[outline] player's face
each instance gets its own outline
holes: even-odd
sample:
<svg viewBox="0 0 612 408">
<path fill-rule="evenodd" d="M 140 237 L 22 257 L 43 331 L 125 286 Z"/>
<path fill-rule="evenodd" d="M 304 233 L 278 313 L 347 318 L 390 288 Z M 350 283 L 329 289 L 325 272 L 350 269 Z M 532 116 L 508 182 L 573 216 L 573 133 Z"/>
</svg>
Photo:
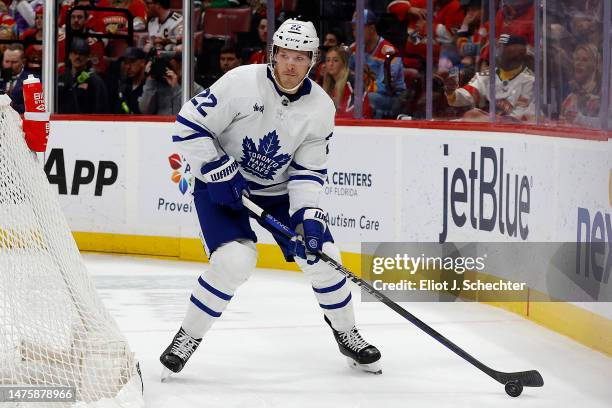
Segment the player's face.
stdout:
<svg viewBox="0 0 612 408">
<path fill-rule="evenodd" d="M 309 53 L 305 51 L 298 51 L 280 48 L 274 57 L 276 62 L 275 66 L 276 76 L 279 81 L 281 86 L 286 89 L 291 89 L 299 85 L 305 77 L 308 71 L 311 61 Z"/>
</svg>

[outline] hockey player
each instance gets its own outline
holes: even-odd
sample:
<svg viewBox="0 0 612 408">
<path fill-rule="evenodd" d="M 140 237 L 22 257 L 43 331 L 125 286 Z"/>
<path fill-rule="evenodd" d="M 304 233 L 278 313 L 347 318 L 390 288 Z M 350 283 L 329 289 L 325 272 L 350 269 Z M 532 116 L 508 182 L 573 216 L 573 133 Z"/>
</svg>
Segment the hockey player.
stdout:
<svg viewBox="0 0 612 408">
<path fill-rule="evenodd" d="M 250 226 L 248 210 L 242 206 L 241 196 L 245 192 L 256 203 L 280 221 L 299 231 L 305 239 L 289 241 L 281 236 L 274 236 L 287 260 L 296 262 L 311 282 L 314 293 L 341 351 L 353 366 L 372 373 L 382 373 L 377 364 L 381 353 L 362 338 L 356 327 L 349 283 L 344 277 L 311 253 L 320 250 L 340 261 L 340 254 L 327 226 L 325 213 L 319 207 L 319 199 L 326 176 L 328 144 L 333 132 L 335 108 L 333 102 L 319 86 L 306 77 L 317 61 L 319 41 L 313 23 L 290 19 L 284 22 L 275 33 L 267 64 L 241 66 L 231 70 L 210 87 L 185 104 L 178 115 L 173 140 L 189 164 L 195 177 L 193 196 L 205 247 L 210 260 L 210 268 L 202 273 L 194 287 L 182 326 L 160 358 L 165 368 L 162 380 L 172 372 L 179 373 L 201 341 L 203 336 L 221 315 L 239 286 L 246 281 L 256 265 L 257 255 L 255 244 L 257 238 Z"/>
</svg>

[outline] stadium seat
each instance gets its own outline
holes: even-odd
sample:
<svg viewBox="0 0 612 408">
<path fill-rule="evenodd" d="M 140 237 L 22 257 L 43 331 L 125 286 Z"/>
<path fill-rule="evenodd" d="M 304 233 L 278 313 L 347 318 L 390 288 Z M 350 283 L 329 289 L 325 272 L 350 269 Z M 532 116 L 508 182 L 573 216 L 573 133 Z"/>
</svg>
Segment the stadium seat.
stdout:
<svg viewBox="0 0 612 408">
<path fill-rule="evenodd" d="M 204 32 L 202 31 L 198 31 L 194 33 L 193 49 L 195 54 L 197 55 L 201 53 L 203 39 L 204 37 Z"/>
<path fill-rule="evenodd" d="M 204 32 L 207 37 L 219 37 L 223 38 L 234 37 L 236 32 L 246 32 L 250 31 L 252 13 L 250 8 L 209 8 L 204 12 L 203 27 Z"/>
<path fill-rule="evenodd" d="M 281 9 L 286 12 L 293 12 L 297 10 L 298 0 L 282 0 L 281 5 Z"/>
</svg>

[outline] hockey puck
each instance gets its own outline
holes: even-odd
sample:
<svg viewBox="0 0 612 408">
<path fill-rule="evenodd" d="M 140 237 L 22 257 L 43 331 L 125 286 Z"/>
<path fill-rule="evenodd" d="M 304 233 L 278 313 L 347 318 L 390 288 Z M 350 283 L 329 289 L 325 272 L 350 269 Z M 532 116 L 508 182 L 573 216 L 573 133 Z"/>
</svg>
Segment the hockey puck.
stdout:
<svg viewBox="0 0 612 408">
<path fill-rule="evenodd" d="M 516 397 L 520 396 L 523 390 L 523 387 L 520 381 L 519 381 L 513 380 L 515 381 L 510 381 L 505 384 L 505 390 L 508 395 L 512 397 Z"/>
</svg>

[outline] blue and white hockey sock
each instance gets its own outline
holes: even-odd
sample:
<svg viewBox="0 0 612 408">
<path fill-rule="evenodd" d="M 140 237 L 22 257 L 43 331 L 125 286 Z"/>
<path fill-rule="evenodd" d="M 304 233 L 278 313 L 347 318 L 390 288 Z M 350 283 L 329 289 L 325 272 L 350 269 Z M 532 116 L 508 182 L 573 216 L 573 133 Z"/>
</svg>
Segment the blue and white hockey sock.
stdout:
<svg viewBox="0 0 612 408">
<path fill-rule="evenodd" d="M 339 331 L 343 331 L 350 330 L 355 324 L 355 318 L 349 281 L 344 277 L 336 276 L 328 282 L 321 282 L 313 283 L 313 290 L 319 304 L 325 314 L 331 322 L 333 328 Z"/>
<path fill-rule="evenodd" d="M 213 324 L 221 315 L 226 308 L 233 296 L 233 293 L 229 294 L 216 288 L 210 283 L 211 279 L 207 278 L 208 270 L 198 278 L 197 282 L 192 291 L 186 315 L 182 324 L 183 329 L 190 335 L 195 338 L 202 338 L 204 334 L 208 331 Z"/>
<path fill-rule="evenodd" d="M 210 259 L 210 268 L 201 275 L 194 286 L 190 299 L 187 312 L 182 325 L 183 329 L 194 338 L 202 338 L 227 307 L 238 287 L 248 279 L 256 265 L 257 255 L 253 241 L 245 241 L 243 242 L 231 242 L 223 245 L 214 252 Z"/>
<path fill-rule="evenodd" d="M 304 273 L 310 278 L 315 296 L 321 308 L 332 324 L 333 328 L 340 331 L 350 330 L 355 324 L 355 319 L 349 280 L 348 282 L 346 278 L 323 261 L 319 261 L 313 264 L 308 264 L 304 259 L 296 258 L 296 261 Z M 339 249 L 332 242 L 326 242 L 323 246 L 323 251 L 337 261 L 341 261 Z"/>
</svg>

